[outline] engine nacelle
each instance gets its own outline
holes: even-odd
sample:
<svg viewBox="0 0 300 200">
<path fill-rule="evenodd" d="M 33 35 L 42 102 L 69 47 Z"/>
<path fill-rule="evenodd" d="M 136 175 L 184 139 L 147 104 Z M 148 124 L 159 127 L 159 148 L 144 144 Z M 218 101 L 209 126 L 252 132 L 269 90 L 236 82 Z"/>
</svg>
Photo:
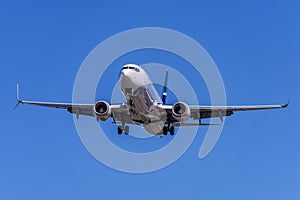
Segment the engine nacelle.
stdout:
<svg viewBox="0 0 300 200">
<path fill-rule="evenodd" d="M 93 108 L 93 113 L 97 118 L 98 119 L 102 119 L 100 120 L 104 121 L 111 117 L 111 106 L 105 101 L 99 101 L 96 103 L 95 104 Z"/>
<path fill-rule="evenodd" d="M 179 102 L 175 103 L 172 107 L 172 114 L 175 119 L 180 122 L 184 122 L 188 120 L 189 119 L 191 115 L 189 106 L 186 103 L 182 102 Z"/>
</svg>

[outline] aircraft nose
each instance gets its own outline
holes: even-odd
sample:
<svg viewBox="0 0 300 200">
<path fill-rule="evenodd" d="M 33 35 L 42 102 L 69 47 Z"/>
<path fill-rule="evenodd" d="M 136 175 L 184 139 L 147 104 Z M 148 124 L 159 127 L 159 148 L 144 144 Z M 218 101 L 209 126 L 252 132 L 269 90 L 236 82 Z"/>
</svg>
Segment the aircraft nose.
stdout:
<svg viewBox="0 0 300 200">
<path fill-rule="evenodd" d="M 126 77 L 124 76 L 128 76 L 128 72 L 127 74 L 126 69 L 122 69 L 119 74 L 119 78 Z"/>
<path fill-rule="evenodd" d="M 122 69 L 120 73 L 121 76 L 129 78 L 129 77 L 131 73 L 131 71 L 127 69 Z"/>
<path fill-rule="evenodd" d="M 122 78 L 126 76 L 126 72 L 125 74 L 124 70 L 121 70 L 119 76 L 120 74 L 120 78 Z"/>
<path fill-rule="evenodd" d="M 129 75 L 126 69 L 122 69 L 124 70 L 121 70 L 120 75 L 120 79 L 123 80 L 128 80 L 129 79 Z"/>
</svg>

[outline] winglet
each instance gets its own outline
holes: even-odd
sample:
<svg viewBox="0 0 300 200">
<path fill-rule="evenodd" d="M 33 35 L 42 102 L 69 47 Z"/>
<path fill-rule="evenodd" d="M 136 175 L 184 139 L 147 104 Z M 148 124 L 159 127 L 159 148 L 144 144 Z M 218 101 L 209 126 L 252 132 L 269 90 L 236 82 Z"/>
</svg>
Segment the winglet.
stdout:
<svg viewBox="0 0 300 200">
<path fill-rule="evenodd" d="M 16 87 L 16 97 L 17 101 L 20 101 L 19 94 L 19 84 L 17 84 Z"/>
<path fill-rule="evenodd" d="M 19 104 L 24 103 L 22 102 L 24 101 L 20 100 L 19 93 L 19 84 L 17 84 L 16 87 L 16 96 L 17 104 L 15 105 L 14 110 L 18 107 Z"/>
<path fill-rule="evenodd" d="M 167 70 L 165 75 L 165 79 L 163 88 L 162 93 L 162 101 L 164 105 L 166 103 L 167 91 L 168 76 L 168 70 Z"/>
<path fill-rule="evenodd" d="M 288 107 L 289 103 L 285 103 L 287 104 L 281 104 L 281 107 L 284 108 Z"/>
<path fill-rule="evenodd" d="M 284 108 L 288 107 L 289 103 L 290 105 L 290 100 L 292 99 L 289 98 L 287 103 L 283 104 L 281 104 L 281 107 Z"/>
</svg>

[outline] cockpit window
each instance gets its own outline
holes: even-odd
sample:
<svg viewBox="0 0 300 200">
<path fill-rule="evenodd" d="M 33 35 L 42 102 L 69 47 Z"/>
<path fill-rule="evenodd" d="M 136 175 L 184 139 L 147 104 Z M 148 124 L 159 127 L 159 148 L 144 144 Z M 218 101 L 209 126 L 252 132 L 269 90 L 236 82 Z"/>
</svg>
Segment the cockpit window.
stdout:
<svg viewBox="0 0 300 200">
<path fill-rule="evenodd" d="M 126 66 L 122 68 L 122 70 L 125 69 L 132 69 L 136 71 L 136 72 L 140 72 L 141 71 L 137 68 L 132 66 Z"/>
</svg>

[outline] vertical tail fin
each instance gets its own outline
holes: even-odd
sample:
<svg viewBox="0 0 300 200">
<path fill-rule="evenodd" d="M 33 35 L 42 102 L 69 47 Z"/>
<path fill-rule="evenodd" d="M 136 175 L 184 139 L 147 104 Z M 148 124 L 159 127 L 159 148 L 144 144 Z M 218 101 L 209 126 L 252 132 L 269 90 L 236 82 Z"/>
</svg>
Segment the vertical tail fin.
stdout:
<svg viewBox="0 0 300 200">
<path fill-rule="evenodd" d="M 165 75 L 165 79 L 163 88 L 162 93 L 162 101 L 164 105 L 166 103 L 167 91 L 168 76 L 168 70 L 167 70 Z"/>
</svg>

